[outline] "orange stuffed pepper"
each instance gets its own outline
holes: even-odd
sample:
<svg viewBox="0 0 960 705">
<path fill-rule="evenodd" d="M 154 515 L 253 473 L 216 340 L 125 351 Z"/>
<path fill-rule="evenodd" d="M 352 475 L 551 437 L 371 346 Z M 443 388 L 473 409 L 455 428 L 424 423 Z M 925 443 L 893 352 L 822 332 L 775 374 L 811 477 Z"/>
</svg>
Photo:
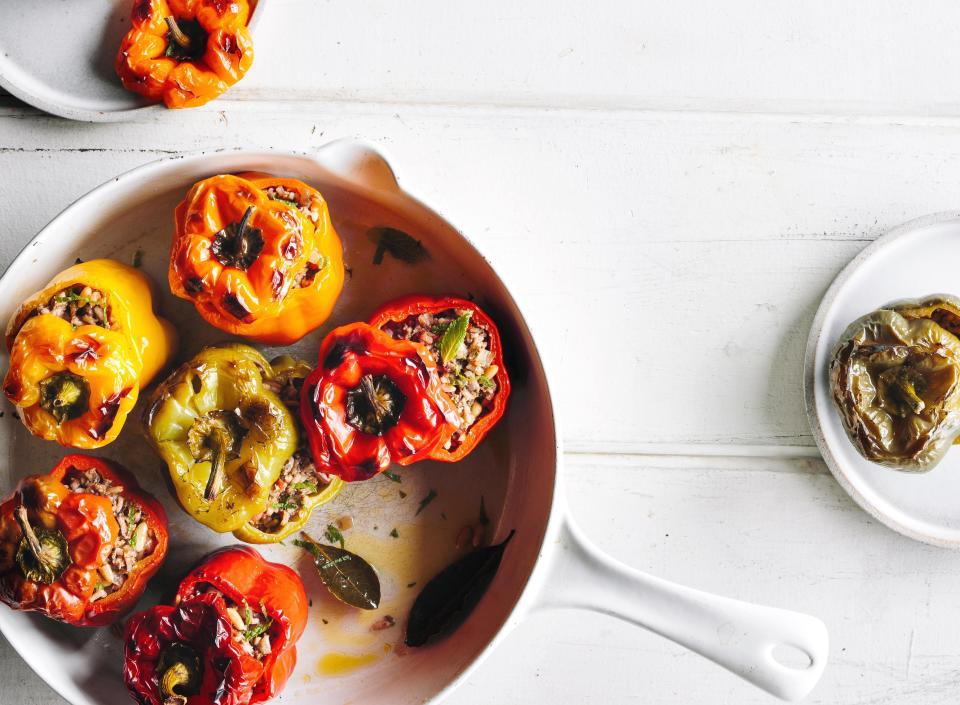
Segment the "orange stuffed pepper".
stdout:
<svg viewBox="0 0 960 705">
<path fill-rule="evenodd" d="M 3 383 L 4 394 L 17 407 L 21 419 L 32 434 L 72 448 L 100 448 L 115 439 L 141 391 L 167 362 L 177 343 L 173 327 L 154 313 L 151 286 L 146 277 L 136 269 L 112 260 L 101 259 L 77 264 L 58 274 L 48 285 L 24 302 L 10 321 L 5 335 L 11 363 Z"/>
<path fill-rule="evenodd" d="M 283 345 L 295 342 L 327 320 L 342 289 L 344 277 L 342 245 L 331 221 L 327 205 L 320 193 L 301 181 L 258 173 L 213 176 L 194 185 L 175 211 L 176 230 L 170 256 L 169 283 L 174 295 L 192 302 L 204 320 L 225 332 L 269 344 Z"/>
<path fill-rule="evenodd" d="M 125 88 L 158 102 L 162 100 L 168 108 L 183 108 L 200 106 L 219 96 L 244 76 L 253 63 L 253 43 L 247 26 L 251 12 L 248 0 L 135 0 L 131 12 L 132 27 L 122 41 L 116 62 L 116 70 Z"/>
</svg>

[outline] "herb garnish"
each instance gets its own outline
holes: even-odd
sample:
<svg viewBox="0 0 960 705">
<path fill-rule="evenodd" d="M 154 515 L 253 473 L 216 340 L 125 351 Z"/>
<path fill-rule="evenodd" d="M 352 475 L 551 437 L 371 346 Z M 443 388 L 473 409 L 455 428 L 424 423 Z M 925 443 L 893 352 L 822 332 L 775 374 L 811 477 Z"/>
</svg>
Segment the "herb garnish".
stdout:
<svg viewBox="0 0 960 705">
<path fill-rule="evenodd" d="M 400 483 L 402 481 L 401 477 L 397 474 L 389 471 L 382 472 L 382 474 L 389 479 L 394 482 Z"/>
<path fill-rule="evenodd" d="M 425 497 L 420 502 L 417 510 L 415 515 L 419 515 L 437 496 L 437 494 L 432 488 Z"/>
<path fill-rule="evenodd" d="M 495 387 L 493 381 L 484 375 L 480 375 L 477 379 L 481 387 L 485 389 L 491 389 Z"/>
<path fill-rule="evenodd" d="M 422 243 L 401 230 L 389 227 L 374 227 L 369 229 L 367 234 L 369 239 L 374 242 L 377 246 L 373 260 L 373 265 L 380 265 L 383 260 L 384 254 L 388 253 L 397 260 L 411 265 L 429 258 L 429 253 Z"/>
<path fill-rule="evenodd" d="M 389 535 L 393 538 L 399 538 L 399 534 L 397 529 L 393 528 L 390 533 Z"/>
<path fill-rule="evenodd" d="M 317 489 L 316 483 L 309 481 L 300 481 L 291 484 L 290 487 L 295 490 L 307 490 L 309 494 L 316 493 Z"/>
<path fill-rule="evenodd" d="M 345 543 L 345 538 L 339 529 L 335 526 L 331 524 L 328 524 L 324 535 L 327 540 L 332 543 L 339 543 L 340 547 L 344 549 Z"/>
<path fill-rule="evenodd" d="M 134 253 L 132 257 L 132 266 L 135 268 L 141 268 L 143 260 L 144 252 L 142 248 L 138 248 Z"/>
<path fill-rule="evenodd" d="M 442 338 L 440 344 L 441 361 L 446 364 L 455 359 L 458 350 L 465 339 L 470 319 L 474 311 L 468 310 L 449 325 Z"/>
</svg>

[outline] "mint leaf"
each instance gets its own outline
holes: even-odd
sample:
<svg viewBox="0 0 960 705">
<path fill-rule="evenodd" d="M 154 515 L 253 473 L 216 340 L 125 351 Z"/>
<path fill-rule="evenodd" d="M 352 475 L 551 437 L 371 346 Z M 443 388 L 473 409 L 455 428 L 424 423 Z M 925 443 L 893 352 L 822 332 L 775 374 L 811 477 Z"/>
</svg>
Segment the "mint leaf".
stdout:
<svg viewBox="0 0 960 705">
<path fill-rule="evenodd" d="M 441 360 L 445 365 L 454 359 L 458 350 L 465 339 L 470 319 L 473 312 L 468 310 L 467 312 L 459 316 L 447 329 L 444 333 L 440 343 L 440 348 Z"/>
</svg>

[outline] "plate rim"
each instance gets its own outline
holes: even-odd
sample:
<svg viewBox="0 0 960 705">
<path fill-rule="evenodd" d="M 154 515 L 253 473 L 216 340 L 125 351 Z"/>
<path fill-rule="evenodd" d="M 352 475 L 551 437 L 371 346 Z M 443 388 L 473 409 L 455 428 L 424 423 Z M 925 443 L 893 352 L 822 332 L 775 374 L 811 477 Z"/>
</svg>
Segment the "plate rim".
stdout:
<svg viewBox="0 0 960 705">
<path fill-rule="evenodd" d="M 28 87 L 14 80 L 4 71 L 3 67 L 17 65 L 11 56 L 1 56 L 0 61 L 0 87 L 17 99 L 45 113 L 74 121 L 92 123 L 108 123 L 128 121 L 143 115 L 158 114 L 167 109 L 160 103 L 154 103 L 127 108 L 98 110 L 67 106 L 49 98 L 47 93 L 33 91 Z M 268 0 L 257 0 L 251 12 L 247 25 L 252 35 L 260 21 Z M 213 100 L 220 100 L 219 96 Z"/>
<path fill-rule="evenodd" d="M 890 516 L 856 489 L 837 460 L 823 432 L 816 406 L 816 355 L 823 332 L 823 322 L 837 300 L 840 291 L 851 277 L 869 260 L 879 252 L 895 242 L 928 227 L 953 221 L 960 225 L 960 211 L 938 211 L 903 222 L 884 233 L 860 251 L 835 277 L 821 299 L 808 334 L 804 355 L 804 404 L 809 427 L 821 456 L 836 481 L 858 506 L 883 525 L 902 535 L 919 542 L 943 548 L 960 550 L 960 529 L 957 538 L 952 539 L 925 533 Z"/>
</svg>

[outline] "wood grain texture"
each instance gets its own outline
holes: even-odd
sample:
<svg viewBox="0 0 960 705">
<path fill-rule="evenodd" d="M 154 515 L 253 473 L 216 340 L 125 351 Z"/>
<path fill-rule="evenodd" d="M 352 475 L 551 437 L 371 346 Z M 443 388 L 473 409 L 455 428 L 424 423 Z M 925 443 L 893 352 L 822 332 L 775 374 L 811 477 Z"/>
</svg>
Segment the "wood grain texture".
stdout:
<svg viewBox="0 0 960 705">
<path fill-rule="evenodd" d="M 867 243 L 897 223 L 933 211 L 957 209 L 960 178 L 960 102 L 952 89 L 960 60 L 953 34 L 960 12 L 953 2 L 871 4 L 742 0 L 716 4 L 640 0 L 603 7 L 580 0 L 537 0 L 494 7 L 428 0 L 401 4 L 378 0 L 267 0 L 256 65 L 242 84 L 208 107 L 119 125 L 81 125 L 47 117 L 6 97 L 0 100 L 0 269 L 57 211 L 99 183 L 149 160 L 198 149 L 269 148 L 311 151 L 340 136 L 368 140 L 393 160 L 402 183 L 438 209 L 480 245 L 511 284 L 557 373 L 571 504 L 578 520 L 601 546 L 632 565 L 697 587 L 820 615 L 832 631 L 832 656 L 823 682 L 807 702 L 937 705 L 954 701 L 959 677 L 960 555 L 909 542 L 875 523 L 845 496 L 815 456 L 801 404 L 802 352 L 813 313 L 832 277 Z M 520 627 L 448 702 L 453 703 L 770 703 L 771 699 L 674 645 L 607 618 L 574 612 L 539 615 Z M 0 639 L 0 704 L 51 705 L 61 702 Z"/>
</svg>

